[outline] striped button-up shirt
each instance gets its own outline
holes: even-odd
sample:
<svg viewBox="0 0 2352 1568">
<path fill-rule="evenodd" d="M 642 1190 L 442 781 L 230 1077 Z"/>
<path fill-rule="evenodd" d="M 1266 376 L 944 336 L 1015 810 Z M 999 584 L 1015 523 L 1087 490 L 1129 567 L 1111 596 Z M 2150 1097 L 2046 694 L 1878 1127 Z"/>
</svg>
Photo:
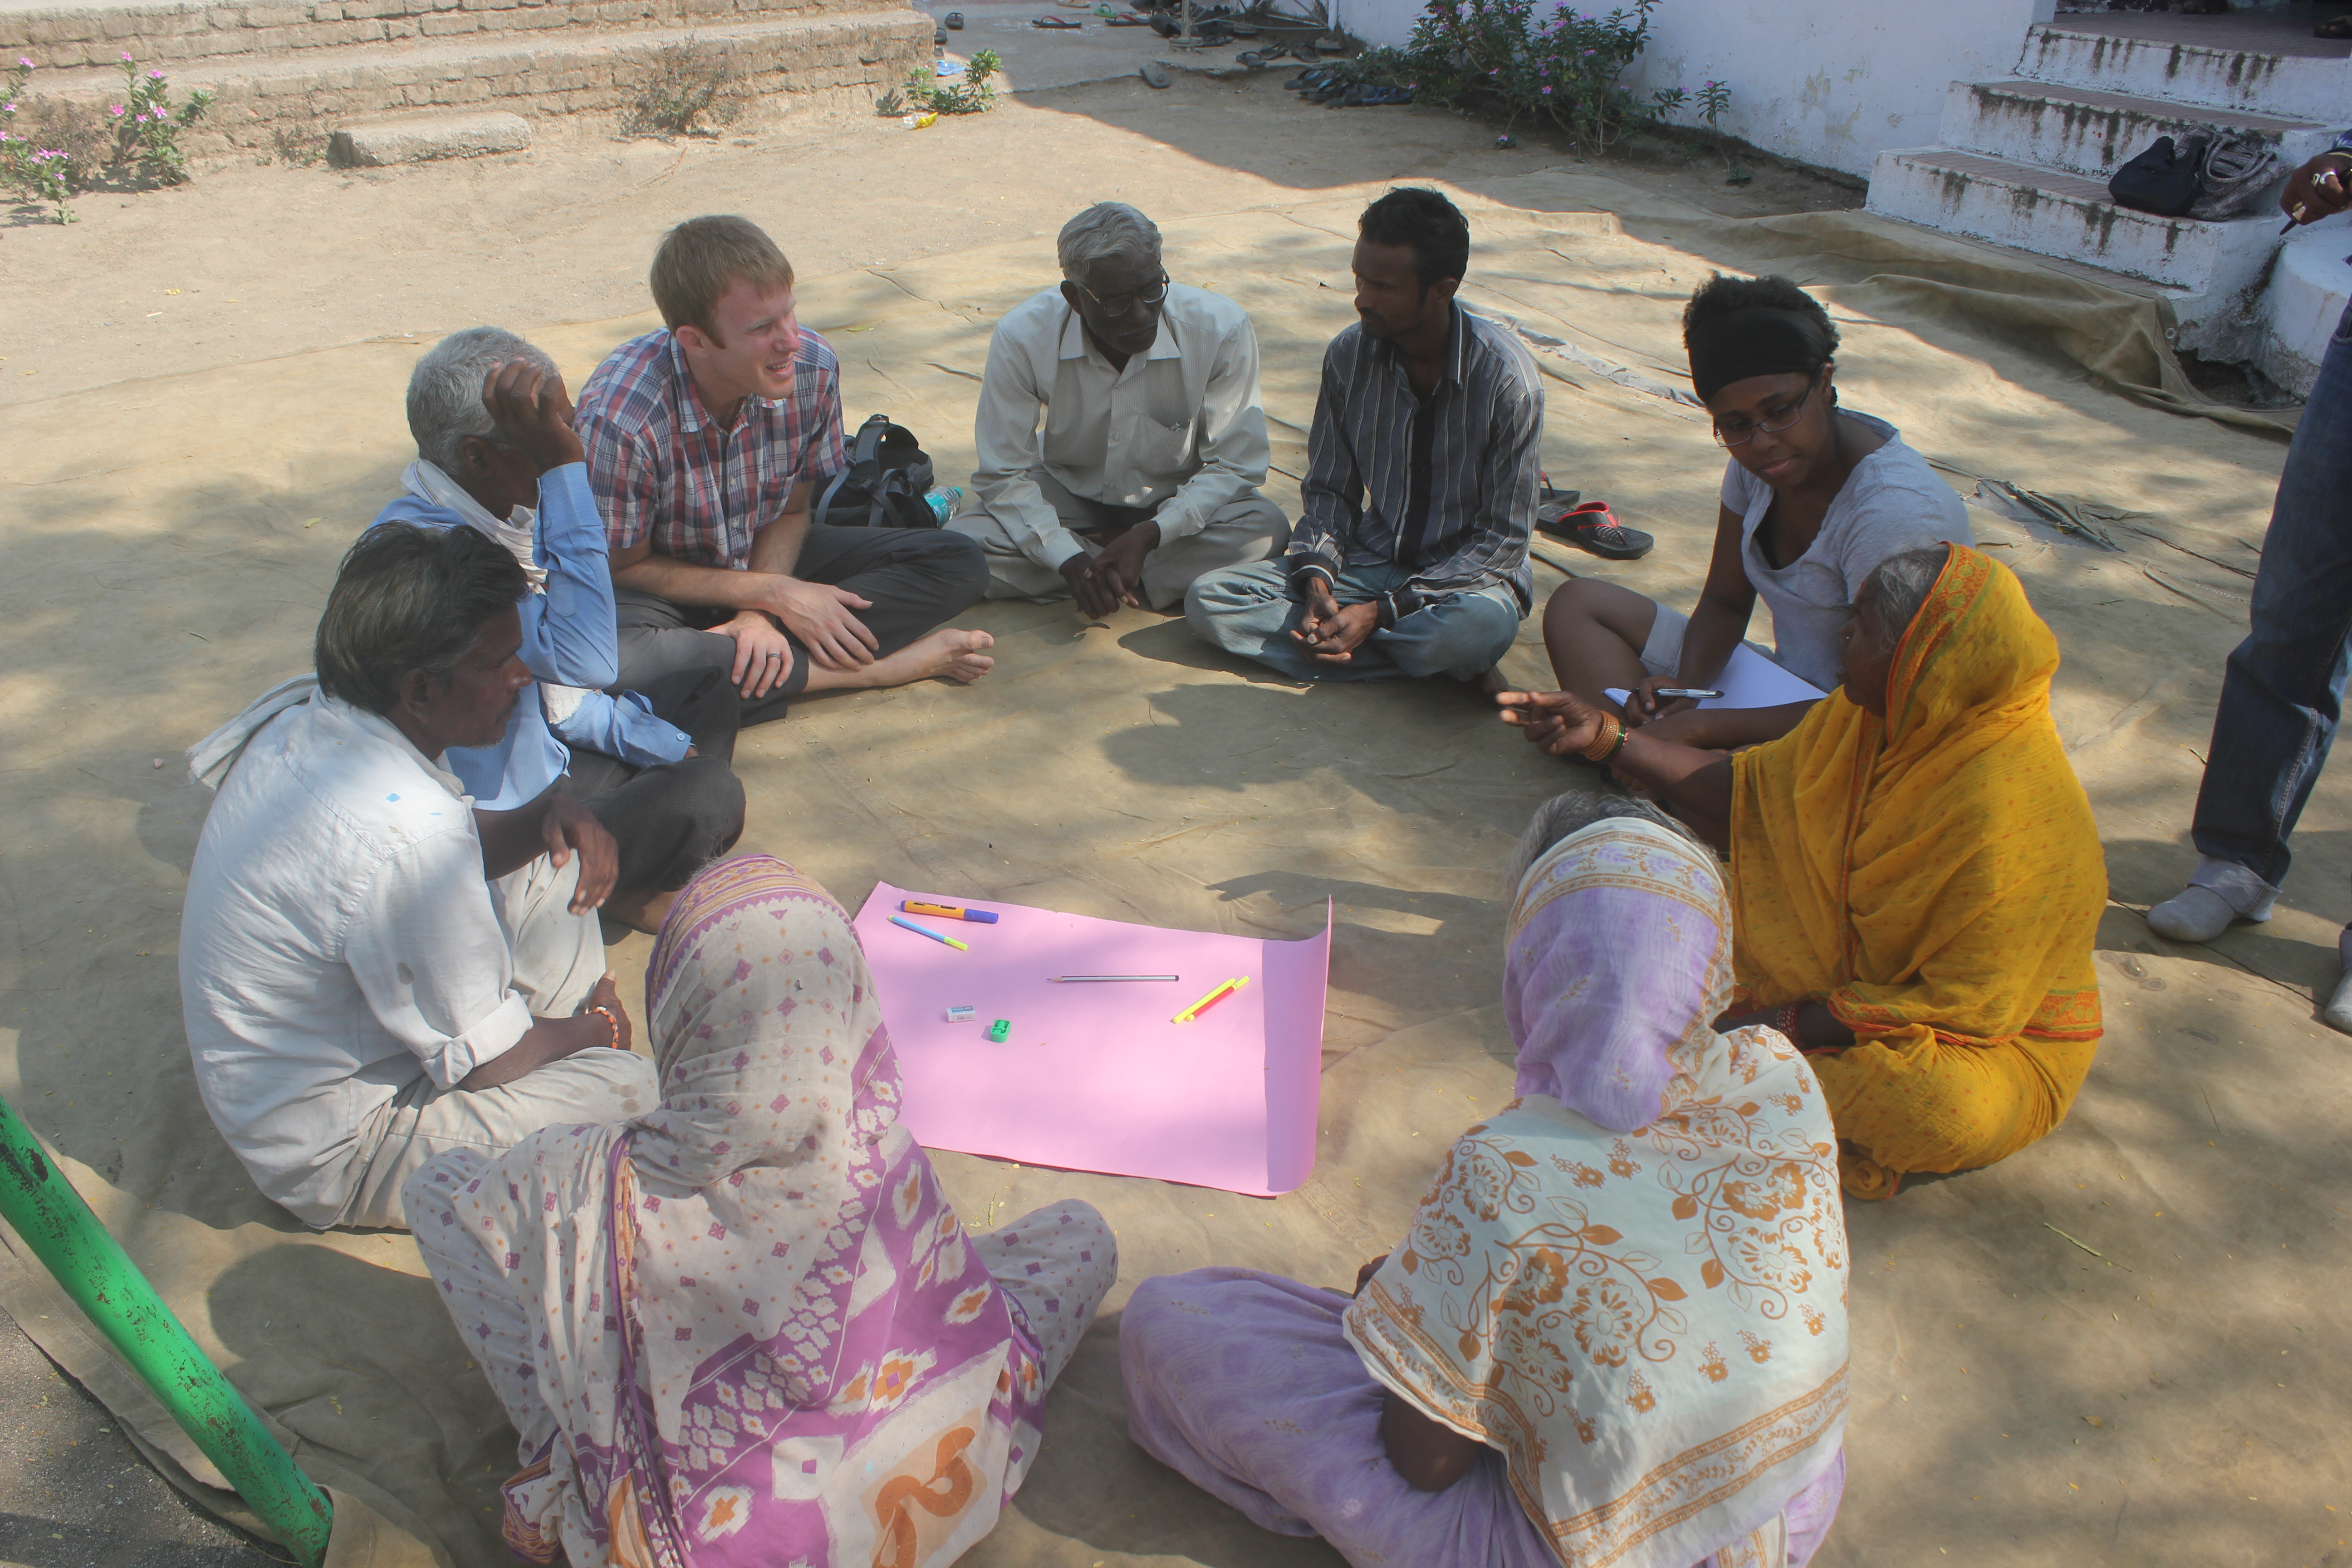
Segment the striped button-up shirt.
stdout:
<svg viewBox="0 0 2352 1568">
<path fill-rule="evenodd" d="M 1533 604 L 1528 543 L 1539 490 L 1538 466 L 1544 398 L 1533 357 L 1510 331 L 1456 305 L 1439 382 L 1426 403 L 1415 396 L 1394 343 L 1367 338 L 1359 323 L 1343 330 L 1327 349 L 1302 491 L 1303 512 L 1286 554 L 1293 579 L 1308 571 L 1334 578 L 1349 565 L 1402 565 L 1412 574 L 1405 584 L 1379 600 L 1380 625 L 1387 626 L 1432 602 L 1491 585 L 1507 584 L 1524 616 Z"/>
<path fill-rule="evenodd" d="M 791 390 L 783 399 L 746 397 L 731 427 L 720 427 L 705 407 L 672 333 L 667 328 L 625 342 L 598 366 L 579 393 L 576 425 L 585 447 L 589 475 L 613 550 L 630 549 L 649 540 L 654 552 L 694 565 L 746 570 L 755 531 L 781 516 L 797 483 L 842 472 L 845 468 L 837 361 L 828 343 L 814 331 L 803 331 Z"/>
</svg>

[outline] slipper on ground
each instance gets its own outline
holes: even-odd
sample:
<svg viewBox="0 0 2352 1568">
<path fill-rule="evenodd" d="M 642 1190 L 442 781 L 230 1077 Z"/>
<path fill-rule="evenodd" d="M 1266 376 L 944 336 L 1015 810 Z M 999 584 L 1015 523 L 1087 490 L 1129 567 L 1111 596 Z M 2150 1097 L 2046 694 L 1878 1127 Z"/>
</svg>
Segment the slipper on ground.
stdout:
<svg viewBox="0 0 2352 1568">
<path fill-rule="evenodd" d="M 1620 525 L 1605 502 L 1594 501 L 1579 504 L 1557 518 L 1548 520 L 1538 511 L 1538 525 L 1543 531 L 1596 555 L 1613 560 L 1635 560 L 1652 551 L 1655 542 L 1653 535 Z"/>
</svg>

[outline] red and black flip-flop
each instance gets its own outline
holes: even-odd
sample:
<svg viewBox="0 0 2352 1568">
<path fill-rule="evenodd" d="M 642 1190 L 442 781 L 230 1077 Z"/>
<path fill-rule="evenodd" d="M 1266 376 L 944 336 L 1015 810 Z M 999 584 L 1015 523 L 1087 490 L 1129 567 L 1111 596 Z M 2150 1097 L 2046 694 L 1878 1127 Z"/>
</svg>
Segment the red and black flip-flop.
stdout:
<svg viewBox="0 0 2352 1568">
<path fill-rule="evenodd" d="M 1538 526 L 1547 533 L 1606 559 L 1625 560 L 1638 559 L 1653 550 L 1655 542 L 1650 534 L 1619 525 L 1604 501 L 1591 501 L 1577 505 L 1554 517 L 1539 513 Z"/>
</svg>

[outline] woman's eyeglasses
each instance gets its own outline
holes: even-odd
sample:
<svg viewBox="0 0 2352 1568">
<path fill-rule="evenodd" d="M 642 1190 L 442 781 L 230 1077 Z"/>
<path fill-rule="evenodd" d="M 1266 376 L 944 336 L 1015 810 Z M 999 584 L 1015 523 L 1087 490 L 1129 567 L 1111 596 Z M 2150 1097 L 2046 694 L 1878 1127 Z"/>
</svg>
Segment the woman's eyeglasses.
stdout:
<svg viewBox="0 0 2352 1568">
<path fill-rule="evenodd" d="M 1757 421 L 1738 420 L 1729 423 L 1719 420 L 1714 422 L 1712 427 L 1714 437 L 1719 445 L 1728 448 L 1748 443 L 1758 433 L 1777 434 L 1793 426 L 1800 419 L 1806 403 L 1819 384 L 1811 384 L 1788 408 L 1768 415 Z"/>
<path fill-rule="evenodd" d="M 1171 282 L 1164 270 L 1156 284 L 1138 292 L 1107 298 L 1096 294 L 1084 284 L 1072 279 L 1073 284 L 1099 306 L 1108 316 L 1117 320 L 1130 315 L 1139 308 L 1157 307 L 1165 300 Z"/>
</svg>

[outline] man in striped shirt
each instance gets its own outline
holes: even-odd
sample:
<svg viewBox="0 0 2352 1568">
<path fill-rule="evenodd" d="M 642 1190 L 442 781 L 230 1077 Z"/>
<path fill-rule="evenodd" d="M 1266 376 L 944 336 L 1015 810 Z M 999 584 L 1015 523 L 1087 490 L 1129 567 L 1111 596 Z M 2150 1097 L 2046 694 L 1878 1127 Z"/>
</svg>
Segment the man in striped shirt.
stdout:
<svg viewBox="0 0 2352 1568">
<path fill-rule="evenodd" d="M 1303 512 L 1282 559 L 1214 572 L 1197 580 L 1186 596 L 1186 616 L 1200 637 L 1302 679 L 1378 679 L 1444 674 L 1464 681 L 1487 679 L 1532 605 L 1528 543 L 1538 500 L 1543 396 L 1533 359 L 1510 331 L 1466 311 L 1454 300 L 1469 251 L 1467 221 L 1439 192 L 1393 189 L 1363 213 L 1352 260 L 1359 320 L 1328 346 L 1302 490 Z"/>
<path fill-rule="evenodd" d="M 618 632 L 619 689 L 634 689 L 687 670 L 725 669 L 740 691 L 743 724 L 776 718 L 803 692 L 899 685 L 937 676 L 971 683 L 992 667 L 988 633 L 935 626 L 979 600 L 989 580 L 979 544 L 948 531 L 815 525 L 808 516 L 814 483 L 845 468 L 837 359 L 825 341 L 796 321 L 793 268 L 767 235 L 740 216 L 703 216 L 677 226 L 657 248 L 650 283 L 667 328 L 622 344 L 593 373 L 579 396 L 578 420 L 590 480 L 608 533 Z"/>
</svg>

